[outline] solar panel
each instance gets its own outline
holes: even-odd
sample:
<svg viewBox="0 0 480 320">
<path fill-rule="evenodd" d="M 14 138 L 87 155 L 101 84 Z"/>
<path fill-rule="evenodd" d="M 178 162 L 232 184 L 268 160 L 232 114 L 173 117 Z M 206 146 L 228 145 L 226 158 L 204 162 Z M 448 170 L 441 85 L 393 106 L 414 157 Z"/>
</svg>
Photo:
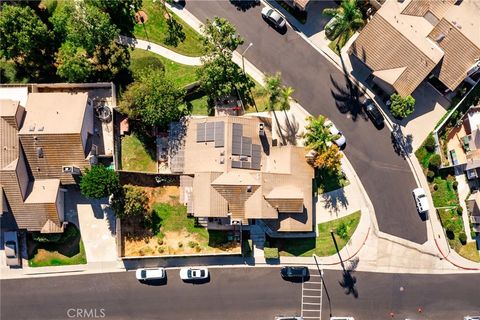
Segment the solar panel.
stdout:
<svg viewBox="0 0 480 320">
<path fill-rule="evenodd" d="M 256 144 L 252 144 L 252 151 L 251 168 L 256 170 L 260 170 L 261 158 L 261 146 Z"/>
<path fill-rule="evenodd" d="M 215 123 L 213 122 L 207 122 L 206 124 L 206 128 L 205 141 L 211 142 L 209 141 L 214 141 L 214 134 L 215 126 L 214 128 Z"/>
<path fill-rule="evenodd" d="M 236 141 L 234 140 L 232 144 L 232 155 L 240 155 L 241 153 L 241 140 Z"/>
<path fill-rule="evenodd" d="M 221 122 L 215 122 L 215 147 L 224 147 L 224 135 L 225 137 L 224 130 L 225 126 L 223 121 L 219 121 Z"/>
<path fill-rule="evenodd" d="M 242 165 L 240 161 L 232 161 L 232 168 L 242 168 Z"/>
<path fill-rule="evenodd" d="M 205 142 L 205 123 L 197 123 L 197 137 L 196 142 Z"/>
<path fill-rule="evenodd" d="M 251 151 L 252 147 L 252 138 L 248 137 L 242 137 L 242 146 L 241 155 L 250 156 L 252 155 Z"/>
</svg>

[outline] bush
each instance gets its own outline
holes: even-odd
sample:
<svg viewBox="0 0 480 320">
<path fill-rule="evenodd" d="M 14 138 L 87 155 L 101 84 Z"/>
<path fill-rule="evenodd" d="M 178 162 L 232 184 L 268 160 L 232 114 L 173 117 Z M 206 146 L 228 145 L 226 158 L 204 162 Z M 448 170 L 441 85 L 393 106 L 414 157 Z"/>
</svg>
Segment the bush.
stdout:
<svg viewBox="0 0 480 320">
<path fill-rule="evenodd" d="M 102 165 L 96 165 L 89 169 L 85 169 L 85 174 L 81 177 L 80 184 L 80 188 L 81 192 L 85 197 L 90 198 L 97 199 L 101 198 L 106 197 L 114 193 L 120 186 L 118 174 L 114 171 L 109 169 Z"/>
<path fill-rule="evenodd" d="M 427 173 L 427 178 L 428 182 L 433 182 L 435 176 L 435 172 L 434 172 L 430 170 Z"/>
<path fill-rule="evenodd" d="M 183 243 L 181 242 L 179 242 L 178 245 L 179 248 L 182 248 L 183 247 Z"/>
<path fill-rule="evenodd" d="M 395 118 L 401 119 L 405 118 L 412 113 L 413 113 L 415 104 L 415 99 L 411 96 L 403 97 L 397 94 L 392 94 L 390 98 L 391 103 L 390 106 L 390 110 L 392 114 Z"/>
<path fill-rule="evenodd" d="M 265 259 L 278 259 L 279 257 L 279 255 L 278 248 L 271 248 L 265 247 L 264 250 L 264 255 Z"/>
<path fill-rule="evenodd" d="M 337 235 L 341 238 L 345 240 L 348 239 L 348 225 L 344 222 L 343 222 L 337 227 L 336 231 Z"/>
<path fill-rule="evenodd" d="M 453 240 L 455 238 L 454 227 L 452 224 L 450 224 L 446 226 L 446 232 L 448 239 Z"/>
<path fill-rule="evenodd" d="M 190 248 L 194 248 L 199 244 L 193 241 L 189 241 L 188 244 L 188 245 Z"/>
<path fill-rule="evenodd" d="M 440 155 L 436 154 L 435 154 L 430 158 L 429 163 L 429 169 L 435 172 L 437 172 L 441 165 L 441 159 Z"/>
<path fill-rule="evenodd" d="M 59 242 L 62 237 L 62 233 L 55 233 L 43 234 L 38 232 L 34 232 L 33 234 L 32 232 L 32 237 L 35 242 L 44 243 L 55 243 Z"/>
<path fill-rule="evenodd" d="M 79 231 L 76 226 L 72 225 L 74 224 L 69 224 L 65 229 L 60 240 L 61 243 L 68 243 L 66 242 L 72 241 L 78 237 L 80 232 Z"/>
<path fill-rule="evenodd" d="M 459 240 L 463 246 L 464 244 L 465 246 L 467 239 L 465 232 L 461 231 L 463 232 L 460 232 L 459 236 Z"/>
<path fill-rule="evenodd" d="M 463 213 L 463 209 L 459 204 L 456 209 L 457 214 L 461 216 Z"/>
<path fill-rule="evenodd" d="M 433 135 L 429 134 L 427 138 L 424 143 L 424 146 L 427 151 L 431 153 L 435 151 L 435 141 Z"/>
<path fill-rule="evenodd" d="M 453 189 L 456 190 L 457 190 L 458 186 L 458 181 L 455 180 L 452 184 Z"/>
<path fill-rule="evenodd" d="M 438 190 L 438 186 L 439 185 L 435 184 L 433 186 L 434 191 L 437 191 Z"/>
</svg>

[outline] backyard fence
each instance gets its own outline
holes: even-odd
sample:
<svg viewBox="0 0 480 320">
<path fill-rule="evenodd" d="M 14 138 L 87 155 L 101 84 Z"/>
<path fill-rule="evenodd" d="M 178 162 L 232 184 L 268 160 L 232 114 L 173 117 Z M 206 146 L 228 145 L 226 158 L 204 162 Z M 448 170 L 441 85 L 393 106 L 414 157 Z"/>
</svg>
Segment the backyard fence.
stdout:
<svg viewBox="0 0 480 320">
<path fill-rule="evenodd" d="M 139 186 L 149 187 L 170 186 L 180 186 L 180 175 L 176 174 L 165 174 L 151 173 L 130 171 L 126 171 L 118 170 L 121 185 L 129 184 Z"/>
</svg>

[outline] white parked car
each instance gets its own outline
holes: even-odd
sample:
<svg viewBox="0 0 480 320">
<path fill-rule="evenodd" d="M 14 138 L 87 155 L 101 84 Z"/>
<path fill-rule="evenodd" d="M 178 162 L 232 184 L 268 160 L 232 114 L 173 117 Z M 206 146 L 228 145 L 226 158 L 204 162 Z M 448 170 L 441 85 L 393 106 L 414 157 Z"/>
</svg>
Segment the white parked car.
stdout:
<svg viewBox="0 0 480 320">
<path fill-rule="evenodd" d="M 352 317 L 330 317 L 330 320 L 356 320 Z"/>
<path fill-rule="evenodd" d="M 180 278 L 183 280 L 198 280 L 207 279 L 209 275 L 208 269 L 205 267 L 185 267 L 180 269 Z"/>
<path fill-rule="evenodd" d="M 145 280 L 149 280 L 164 279 L 166 275 L 166 272 L 164 268 L 160 267 L 158 268 L 141 268 L 136 270 L 136 278 L 143 281 Z"/>
<path fill-rule="evenodd" d="M 265 19 L 276 28 L 281 29 L 285 28 L 286 24 L 286 21 L 277 10 L 268 7 L 264 7 L 261 11 L 261 16 Z"/>
<path fill-rule="evenodd" d="M 337 137 L 338 138 L 334 140 L 334 143 L 340 148 L 346 144 L 346 139 L 342 132 L 336 128 L 336 127 L 331 120 L 327 120 L 324 122 L 324 126 L 328 128 L 331 134 Z"/>
<path fill-rule="evenodd" d="M 429 210 L 429 206 L 428 199 L 426 195 L 425 190 L 422 188 L 417 188 L 412 191 L 414 197 L 416 206 L 419 213 L 427 212 Z"/>
</svg>

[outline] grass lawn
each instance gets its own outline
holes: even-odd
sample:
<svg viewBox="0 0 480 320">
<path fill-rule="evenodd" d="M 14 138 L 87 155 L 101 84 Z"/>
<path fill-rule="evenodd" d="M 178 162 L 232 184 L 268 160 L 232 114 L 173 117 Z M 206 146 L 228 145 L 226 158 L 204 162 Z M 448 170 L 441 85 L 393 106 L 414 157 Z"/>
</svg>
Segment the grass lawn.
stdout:
<svg viewBox="0 0 480 320">
<path fill-rule="evenodd" d="M 207 116 L 209 112 L 208 111 L 208 99 L 206 95 L 204 95 L 189 101 L 187 101 L 187 105 L 190 109 L 192 115 L 203 115 Z"/>
<path fill-rule="evenodd" d="M 196 81 L 196 71 L 199 67 L 180 64 L 156 54 L 142 49 L 134 49 L 131 56 L 130 70 L 134 76 L 143 70 L 150 71 L 153 69 L 162 69 L 162 64 L 165 71 L 165 75 L 171 79 L 180 86 L 184 86 L 192 83 Z"/>
<path fill-rule="evenodd" d="M 420 163 L 424 169 L 428 169 L 430 159 L 435 153 L 428 152 L 426 148 L 422 146 L 415 152 L 415 154 Z"/>
<path fill-rule="evenodd" d="M 457 214 L 456 209 L 439 209 L 438 212 L 440 219 L 445 230 L 450 229 L 454 232 L 450 235 L 447 231 L 447 236 L 450 246 L 458 253 L 462 256 L 473 261 L 480 262 L 480 256 L 477 249 L 475 242 L 468 243 L 464 245 L 460 242 L 459 238 L 459 234 L 465 231 L 464 229 L 462 216 Z"/>
<path fill-rule="evenodd" d="M 56 266 L 67 265 L 87 264 L 84 246 L 79 230 L 72 224 L 69 224 L 66 228 L 60 240 L 54 243 L 42 243 L 34 241 L 31 235 L 28 236 L 27 244 L 28 250 L 28 263 L 30 267 Z"/>
<path fill-rule="evenodd" d="M 441 177 L 435 177 L 434 182 L 439 188 L 435 191 L 432 184 L 431 190 L 434 206 L 438 207 L 457 206 L 459 203 L 457 193 L 455 189 L 454 191 L 453 184 L 455 178 L 449 175 L 445 180 Z"/>
<path fill-rule="evenodd" d="M 325 170 L 321 170 L 315 169 L 315 175 L 316 179 L 315 180 L 316 185 L 318 194 L 326 193 L 332 191 L 348 186 L 349 182 L 343 172 L 339 173 L 330 173 L 323 171 Z"/>
<path fill-rule="evenodd" d="M 148 40 L 166 47 L 181 54 L 189 56 L 198 56 L 202 55 L 202 46 L 200 40 L 200 35 L 176 15 L 170 12 L 176 21 L 183 26 L 183 31 L 185 34 L 185 40 L 176 47 L 165 44 L 165 40 L 168 30 L 168 28 L 160 0 L 155 3 L 151 0 L 143 0 L 143 5 L 142 10 L 149 16 L 145 23 L 145 27 L 141 24 L 137 24 L 134 29 L 134 35 L 140 39 Z"/>
<path fill-rule="evenodd" d="M 340 49 L 347 43 L 349 39 L 353 36 L 354 32 L 348 35 L 348 37 L 343 40 L 339 43 L 339 39 L 340 41 L 340 38 L 338 38 L 332 41 L 328 44 L 328 47 L 338 55 L 340 56 L 340 53 L 337 47 L 337 44 L 338 42 L 340 47 Z"/>
<path fill-rule="evenodd" d="M 126 135 L 121 138 L 122 149 L 121 153 L 122 157 L 121 161 L 122 165 L 122 170 L 130 171 L 151 172 L 157 172 L 157 167 L 155 159 L 155 145 L 153 141 L 146 142 L 141 140 L 138 134 L 133 131 L 130 135 Z"/>
<path fill-rule="evenodd" d="M 336 252 L 335 246 L 331 237 L 330 230 L 334 230 L 339 251 L 343 248 L 349 240 L 355 231 L 360 221 L 361 211 L 357 211 L 345 217 L 324 223 L 318 224 L 318 231 L 319 235 L 315 238 L 289 238 L 279 239 L 281 238 L 270 239 L 270 245 L 274 247 L 278 247 L 281 256 L 299 256 L 310 257 L 314 253 L 319 256 L 329 256 L 335 254 Z M 342 224 L 346 224 L 347 228 L 347 237 L 344 239 L 339 236 L 336 229 Z"/>
</svg>

